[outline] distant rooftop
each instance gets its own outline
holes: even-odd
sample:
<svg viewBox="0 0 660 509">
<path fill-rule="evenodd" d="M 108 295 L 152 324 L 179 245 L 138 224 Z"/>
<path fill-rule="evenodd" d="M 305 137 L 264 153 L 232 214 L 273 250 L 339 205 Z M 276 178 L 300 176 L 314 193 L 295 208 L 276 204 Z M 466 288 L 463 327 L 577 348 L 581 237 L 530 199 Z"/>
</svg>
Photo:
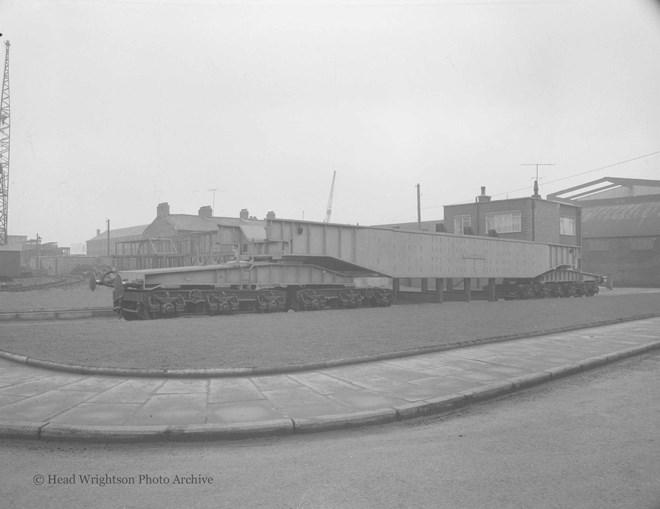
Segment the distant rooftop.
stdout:
<svg viewBox="0 0 660 509">
<path fill-rule="evenodd" d="M 183 232 L 216 232 L 219 225 L 226 226 L 236 226 L 238 227 L 249 224 L 260 224 L 266 222 L 262 220 L 210 216 L 210 217 L 196 215 L 178 214 L 171 214 L 163 218 L 178 231 Z"/>
<path fill-rule="evenodd" d="M 138 236 L 142 235 L 142 234 L 148 225 L 138 225 L 140 226 L 135 226 L 110 230 L 110 238 L 112 239 L 125 237 Z M 106 231 L 97 235 L 88 241 L 102 240 L 106 240 L 108 237 L 108 232 Z"/>
<path fill-rule="evenodd" d="M 660 195 L 660 180 L 653 180 L 610 177 L 606 177 L 562 190 L 558 192 L 547 195 L 548 200 L 575 202 L 583 202 L 595 200 L 613 200 L 623 198 L 631 198 L 652 195 Z"/>
</svg>

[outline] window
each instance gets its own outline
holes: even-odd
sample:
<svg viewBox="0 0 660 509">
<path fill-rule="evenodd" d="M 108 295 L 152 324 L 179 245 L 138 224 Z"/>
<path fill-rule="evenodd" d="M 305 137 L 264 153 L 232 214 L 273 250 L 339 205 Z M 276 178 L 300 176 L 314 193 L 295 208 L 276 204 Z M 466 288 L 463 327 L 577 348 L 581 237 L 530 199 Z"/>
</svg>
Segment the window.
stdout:
<svg viewBox="0 0 660 509">
<path fill-rule="evenodd" d="M 464 227 L 471 227 L 471 215 L 460 215 L 454 217 L 454 233 L 460 234 L 464 234 Z"/>
<path fill-rule="evenodd" d="M 486 214 L 486 231 L 494 230 L 498 233 L 512 233 L 521 232 L 521 211 L 516 211 L 514 212 L 510 212 Z"/>
<path fill-rule="evenodd" d="M 560 235 L 576 236 L 576 219 L 573 217 L 560 217 Z"/>
</svg>

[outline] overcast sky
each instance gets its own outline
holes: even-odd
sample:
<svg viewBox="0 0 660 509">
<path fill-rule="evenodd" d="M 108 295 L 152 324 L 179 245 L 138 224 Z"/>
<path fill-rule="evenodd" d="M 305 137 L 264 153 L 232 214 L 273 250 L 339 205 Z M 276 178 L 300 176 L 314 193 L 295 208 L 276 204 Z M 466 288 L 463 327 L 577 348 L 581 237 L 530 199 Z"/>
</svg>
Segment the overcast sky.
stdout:
<svg viewBox="0 0 660 509">
<path fill-rule="evenodd" d="M 486 1 L 276 1 L 0 0 L 0 30 L 10 42 L 11 140 L 9 234 L 35 236 L 67 246 L 93 237 L 109 218 L 113 229 L 152 222 L 158 202 L 169 202 L 172 213 L 196 214 L 200 206 L 212 204 L 215 187 L 215 215 L 236 217 L 243 207 L 261 219 L 271 209 L 280 217 L 323 220 L 334 170 L 337 174 L 332 222 L 367 224 L 416 221 L 416 183 L 422 184 L 422 219 L 442 218 L 442 205 L 473 201 L 482 184 L 495 199 L 531 195 L 535 169 L 522 163 L 555 163 L 540 169 L 542 195 L 605 176 L 660 179 L 660 153 L 580 176 L 573 175 L 660 151 L 660 10 L 652 0 Z"/>
</svg>

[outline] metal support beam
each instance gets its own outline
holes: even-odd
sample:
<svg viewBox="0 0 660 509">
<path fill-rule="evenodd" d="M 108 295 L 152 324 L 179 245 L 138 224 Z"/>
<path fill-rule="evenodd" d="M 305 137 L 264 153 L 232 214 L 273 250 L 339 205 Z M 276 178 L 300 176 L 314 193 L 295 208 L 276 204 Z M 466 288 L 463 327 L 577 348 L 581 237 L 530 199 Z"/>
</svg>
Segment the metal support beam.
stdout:
<svg viewBox="0 0 660 509">
<path fill-rule="evenodd" d="M 400 289 L 400 279 L 398 278 L 393 278 L 392 282 L 393 292 L 393 304 L 395 304 L 398 302 Z"/>
<path fill-rule="evenodd" d="M 496 280 L 493 278 L 489 278 L 487 287 L 488 301 L 495 301 L 497 300 L 496 295 Z"/>
<path fill-rule="evenodd" d="M 444 279 L 442 278 L 436 278 L 435 295 L 435 302 L 438 303 L 443 303 L 444 299 Z"/>
<path fill-rule="evenodd" d="M 471 302 L 471 279 L 469 278 L 464 278 L 464 293 L 465 301 L 467 302 Z"/>
</svg>

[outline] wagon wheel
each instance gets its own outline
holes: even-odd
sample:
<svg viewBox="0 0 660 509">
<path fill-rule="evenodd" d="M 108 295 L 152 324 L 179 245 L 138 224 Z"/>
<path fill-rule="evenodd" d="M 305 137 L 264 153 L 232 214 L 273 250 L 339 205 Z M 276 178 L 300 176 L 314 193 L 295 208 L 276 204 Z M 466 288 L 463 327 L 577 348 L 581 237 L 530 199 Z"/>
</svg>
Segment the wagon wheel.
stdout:
<svg viewBox="0 0 660 509">
<path fill-rule="evenodd" d="M 175 308 L 174 304 L 170 303 L 166 303 L 162 305 L 162 312 L 165 317 L 171 317 L 175 315 Z"/>
<path fill-rule="evenodd" d="M 197 304 L 203 300 L 203 295 L 200 289 L 192 289 L 189 293 L 188 297 L 190 302 L 194 304 Z"/>
<path fill-rule="evenodd" d="M 170 299 L 170 295 L 168 291 L 162 290 L 157 292 L 156 291 L 153 295 L 157 300 L 161 300 L 160 299 L 164 300 L 168 300 Z"/>
</svg>

